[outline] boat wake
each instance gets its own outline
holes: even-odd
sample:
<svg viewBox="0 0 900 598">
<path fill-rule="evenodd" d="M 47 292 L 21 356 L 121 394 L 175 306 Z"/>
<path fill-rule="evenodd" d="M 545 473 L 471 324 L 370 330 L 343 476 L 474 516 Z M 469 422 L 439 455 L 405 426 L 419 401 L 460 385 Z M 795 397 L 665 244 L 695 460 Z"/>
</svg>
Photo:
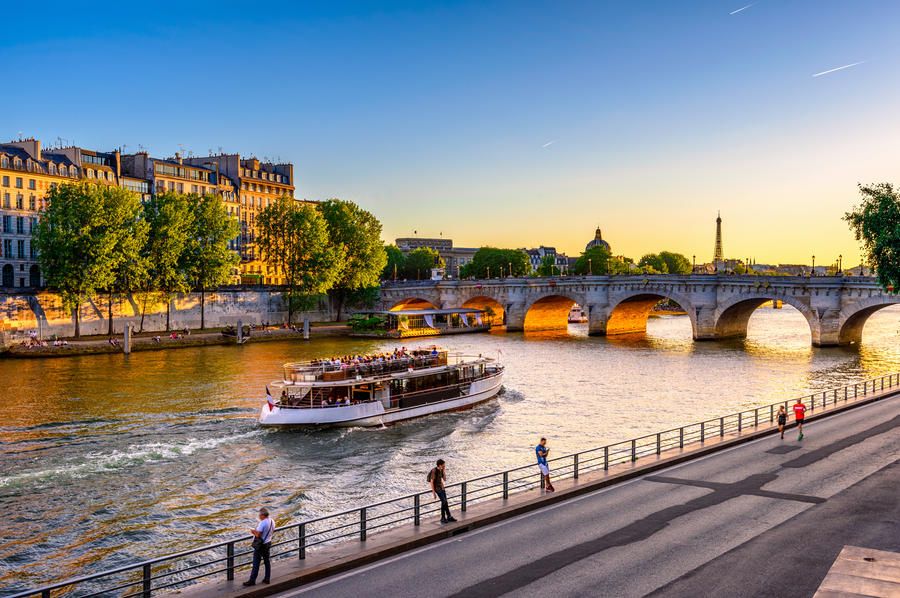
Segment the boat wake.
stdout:
<svg viewBox="0 0 900 598">
<path fill-rule="evenodd" d="M 83 461 L 51 468 L 24 472 L 7 476 L 0 476 L 0 488 L 7 488 L 35 482 L 58 482 L 60 478 L 80 478 L 103 473 L 109 473 L 150 462 L 162 462 L 194 454 L 199 451 L 213 449 L 225 444 L 242 441 L 262 434 L 261 429 L 229 436 L 201 439 L 193 438 L 177 443 L 151 443 L 130 445 L 126 450 L 114 450 L 108 453 L 92 452 L 85 455 Z"/>
</svg>

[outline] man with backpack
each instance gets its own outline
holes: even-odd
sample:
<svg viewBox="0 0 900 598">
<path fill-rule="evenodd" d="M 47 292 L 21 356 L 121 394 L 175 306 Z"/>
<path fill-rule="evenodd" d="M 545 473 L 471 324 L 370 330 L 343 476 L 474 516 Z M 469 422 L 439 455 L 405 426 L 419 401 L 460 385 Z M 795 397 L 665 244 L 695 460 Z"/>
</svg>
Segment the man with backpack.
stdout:
<svg viewBox="0 0 900 598">
<path fill-rule="evenodd" d="M 449 523 L 458 521 L 451 515 L 444 485 L 445 477 L 445 463 L 443 459 L 438 459 L 436 463 L 436 467 L 429 472 L 427 479 L 431 486 L 434 498 L 439 498 L 441 503 L 441 523 Z"/>
</svg>

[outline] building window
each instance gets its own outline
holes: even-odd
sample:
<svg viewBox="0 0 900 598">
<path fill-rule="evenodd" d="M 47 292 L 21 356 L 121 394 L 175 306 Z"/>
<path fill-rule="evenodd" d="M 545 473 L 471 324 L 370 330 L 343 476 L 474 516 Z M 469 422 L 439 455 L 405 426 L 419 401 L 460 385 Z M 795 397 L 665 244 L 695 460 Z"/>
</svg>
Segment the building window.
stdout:
<svg viewBox="0 0 900 598">
<path fill-rule="evenodd" d="M 33 233 L 35 228 L 36 228 L 38 219 L 35 217 L 30 218 L 29 234 Z"/>
<path fill-rule="evenodd" d="M 3 196 L 3 207 L 7 209 L 10 209 L 10 194 L 8 193 L 4 193 Z"/>
<path fill-rule="evenodd" d="M 18 216 L 16 220 L 16 224 L 17 234 L 25 234 L 24 219 L 24 217 L 20 216 Z"/>
<path fill-rule="evenodd" d="M 12 256 L 12 240 L 10 239 L 5 239 L 4 242 L 4 254 L 7 258 L 11 258 Z"/>
<path fill-rule="evenodd" d="M 2 166 L 4 168 L 8 168 L 9 164 L 8 158 L 4 156 L 0 162 L 0 166 Z"/>
<path fill-rule="evenodd" d="M 49 166 L 49 170 L 50 174 L 55 175 L 57 174 L 57 170 L 56 165 L 51 163 Z"/>
<path fill-rule="evenodd" d="M 11 220 L 11 215 L 3 215 L 2 219 L 3 227 L 3 233 L 12 233 Z"/>
<path fill-rule="evenodd" d="M 26 254 L 25 253 L 25 244 L 24 240 L 18 240 L 17 244 L 18 254 L 18 258 L 21 259 L 25 259 Z"/>
<path fill-rule="evenodd" d="M 29 179 L 29 184 L 28 188 L 31 190 L 35 190 L 36 188 L 36 181 L 33 179 Z"/>
<path fill-rule="evenodd" d="M 36 259 L 37 257 L 37 253 L 36 248 L 33 242 L 31 243 L 30 244 L 30 258 L 32 259 Z"/>
<path fill-rule="evenodd" d="M 168 181 L 168 187 L 169 191 L 174 191 L 175 189 L 175 183 L 170 181 L 169 183 Z"/>
<path fill-rule="evenodd" d="M 198 193 L 198 187 L 197 185 L 193 185 L 191 186 L 192 192 L 194 194 Z"/>
<path fill-rule="evenodd" d="M 178 193 L 184 193 L 184 187 L 183 183 L 178 183 L 177 185 Z"/>
<path fill-rule="evenodd" d="M 18 194 L 16 200 L 16 209 L 21 210 L 23 209 L 23 196 L 20 194 Z"/>
<path fill-rule="evenodd" d="M 23 188 L 23 180 L 21 177 L 17 177 L 16 180 L 16 188 Z"/>
<path fill-rule="evenodd" d="M 29 209 L 33 211 L 37 210 L 36 209 L 36 199 L 34 195 L 31 195 L 29 199 Z"/>
<path fill-rule="evenodd" d="M 7 176 L 3 176 L 2 179 L 2 185 L 5 187 L 9 187 L 9 177 Z"/>
</svg>

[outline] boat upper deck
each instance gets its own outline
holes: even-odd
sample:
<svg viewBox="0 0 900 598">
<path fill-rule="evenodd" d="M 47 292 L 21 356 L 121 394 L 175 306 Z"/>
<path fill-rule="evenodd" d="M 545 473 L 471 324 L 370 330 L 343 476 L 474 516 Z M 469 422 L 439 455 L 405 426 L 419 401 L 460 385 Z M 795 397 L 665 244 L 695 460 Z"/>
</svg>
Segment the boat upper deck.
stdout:
<svg viewBox="0 0 900 598">
<path fill-rule="evenodd" d="M 410 353 L 399 353 L 357 356 L 350 358 L 339 358 L 290 363 L 284 364 L 284 384 L 289 385 L 327 385 L 349 381 L 395 376 L 402 374 L 413 376 L 417 374 L 424 374 L 424 370 L 449 366 L 467 364 L 485 363 L 493 360 L 489 358 L 453 354 L 435 347 L 431 349 L 415 350 Z"/>
</svg>

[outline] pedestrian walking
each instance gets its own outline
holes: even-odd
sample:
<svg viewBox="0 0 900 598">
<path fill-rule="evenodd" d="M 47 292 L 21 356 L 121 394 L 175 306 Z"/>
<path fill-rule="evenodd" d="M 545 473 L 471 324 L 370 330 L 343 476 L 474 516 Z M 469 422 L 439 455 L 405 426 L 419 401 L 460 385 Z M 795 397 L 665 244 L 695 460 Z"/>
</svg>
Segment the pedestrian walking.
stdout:
<svg viewBox="0 0 900 598">
<path fill-rule="evenodd" d="M 801 399 L 797 399 L 793 409 L 798 428 L 799 435 L 797 440 L 802 440 L 804 435 L 803 434 L 802 426 L 804 421 L 806 408 Z"/>
<path fill-rule="evenodd" d="M 787 419 L 785 408 L 783 405 L 781 405 L 778 412 L 777 417 L 777 421 L 782 440 L 784 437 L 784 430 L 786 423 L 786 417 Z"/>
<path fill-rule="evenodd" d="M 535 448 L 537 459 L 537 463 L 545 483 L 545 492 L 554 492 L 555 490 L 550 480 L 549 469 L 547 458 L 550 449 L 547 446 L 547 439 L 542 437 L 539 444 Z"/>
<path fill-rule="evenodd" d="M 264 578 L 261 582 L 266 584 L 270 583 L 270 575 L 271 571 L 270 560 L 270 548 L 274 532 L 274 521 L 270 518 L 266 508 L 262 508 L 258 511 L 259 523 L 256 528 L 250 531 L 254 538 L 252 545 L 253 551 L 252 569 L 249 580 L 243 583 L 244 586 L 251 586 L 255 585 L 259 571 L 260 561 L 264 562 L 265 568 Z"/>
<path fill-rule="evenodd" d="M 446 478 L 445 469 L 445 463 L 443 459 L 436 460 L 436 467 L 431 470 L 428 475 L 428 480 L 430 483 L 434 498 L 438 498 L 441 503 L 441 523 L 449 523 L 457 521 L 451 514 L 445 491 L 444 482 Z"/>
</svg>

